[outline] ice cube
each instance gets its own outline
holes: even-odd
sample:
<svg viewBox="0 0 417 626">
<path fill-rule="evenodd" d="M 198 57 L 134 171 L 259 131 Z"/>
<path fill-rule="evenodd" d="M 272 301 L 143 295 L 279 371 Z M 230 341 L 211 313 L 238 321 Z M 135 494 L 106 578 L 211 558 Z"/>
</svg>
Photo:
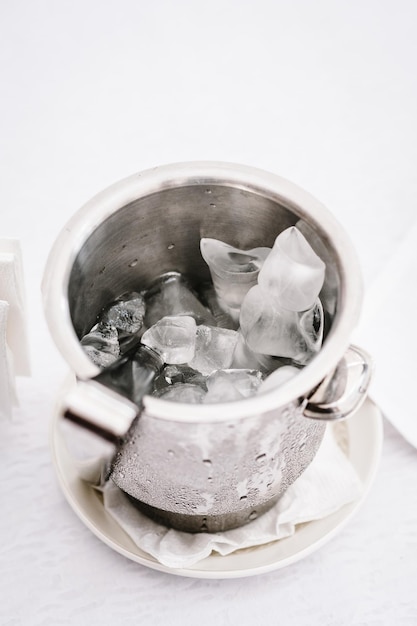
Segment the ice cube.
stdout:
<svg viewBox="0 0 417 626">
<path fill-rule="evenodd" d="M 303 234 L 315 252 L 322 260 L 325 264 L 325 280 L 320 294 L 321 300 L 326 302 L 326 310 L 333 316 L 336 311 L 338 298 L 339 284 L 339 271 L 332 257 L 331 249 L 325 243 L 314 228 L 312 224 L 303 220 L 299 220 L 295 225 L 298 230 Z"/>
<path fill-rule="evenodd" d="M 207 378 L 207 386 L 208 392 L 204 398 L 204 403 L 226 402 L 250 397 L 256 393 L 262 381 L 262 376 L 261 372 L 255 370 L 239 369 L 231 369 L 227 370 L 217 370 Z"/>
<path fill-rule="evenodd" d="M 305 365 L 320 348 L 322 343 L 324 318 L 322 305 L 319 298 L 308 311 L 298 312 L 279 307 L 260 286 L 255 286 L 248 292 L 241 309 L 240 317 L 241 331 L 250 349 L 259 353 L 291 359 L 297 363 Z"/>
<path fill-rule="evenodd" d="M 81 339 L 81 346 L 92 362 L 100 368 L 104 368 L 116 361 L 120 354 L 120 350 L 117 331 L 115 327 L 99 323 L 95 325 L 88 334 Z"/>
<path fill-rule="evenodd" d="M 115 301 L 106 307 L 100 316 L 100 321 L 106 325 L 114 326 L 118 331 L 122 331 L 127 333 L 136 334 L 141 330 L 143 323 L 145 312 L 145 302 L 144 295 L 136 292 L 126 293 L 121 296 Z"/>
<path fill-rule="evenodd" d="M 317 299 L 314 305 L 307 311 L 299 313 L 299 325 L 300 331 L 306 343 L 307 348 L 311 353 L 315 353 L 319 351 L 322 345 L 324 329 L 324 313 L 322 304 L 320 299 Z"/>
<path fill-rule="evenodd" d="M 293 311 L 304 311 L 310 309 L 316 301 L 324 282 L 325 270 L 325 264 L 315 252 L 300 231 L 295 227 L 291 227 L 278 234 L 270 254 L 264 263 L 258 277 L 258 283 L 280 307 Z"/>
<path fill-rule="evenodd" d="M 200 242 L 201 254 L 209 267 L 213 283 L 221 306 L 232 316 L 235 322 L 238 318 L 238 311 L 245 296 L 249 289 L 256 284 L 259 272 L 271 249 L 266 247 L 261 247 L 248 250 L 241 250 L 219 240 L 210 238 L 202 238 Z"/>
<path fill-rule="evenodd" d="M 198 290 L 199 298 L 204 305 L 211 311 L 216 321 L 216 325 L 219 327 L 237 330 L 239 324 L 238 317 L 235 310 L 231 310 L 232 314 L 229 314 L 230 307 L 226 307 L 223 302 L 223 307 L 220 305 L 219 300 L 214 287 L 212 283 L 203 283 Z"/>
<path fill-rule="evenodd" d="M 145 332 L 142 337 L 142 343 L 151 348 L 161 355 L 165 362 L 169 364 L 182 364 L 192 360 L 194 356 L 196 347 L 196 323 L 194 318 L 186 315 L 178 316 L 165 316 Z"/>
<path fill-rule="evenodd" d="M 151 349 L 145 346 L 139 346 L 138 350 L 132 355 L 124 355 L 98 375 L 95 380 L 121 394 L 125 396 L 140 406 L 144 395 L 152 392 L 152 385 L 155 378 L 160 372 L 164 364 L 162 358 L 155 352 Z"/>
<path fill-rule="evenodd" d="M 197 324 L 203 324 L 216 325 L 216 321 L 208 309 L 206 309 L 189 288 L 184 278 L 178 272 L 171 272 L 160 277 L 145 294 L 146 307 L 145 322 L 148 328 L 153 325 L 165 316 L 174 316 L 185 315 L 193 317 Z"/>
<path fill-rule="evenodd" d="M 165 366 L 161 373 L 154 382 L 154 390 L 160 390 L 177 383 L 189 383 L 199 385 L 202 389 L 207 390 L 206 383 L 206 377 L 198 371 L 187 365 L 169 365 Z"/>
<path fill-rule="evenodd" d="M 278 388 L 288 381 L 292 379 L 300 370 L 298 368 L 291 366 L 284 366 L 279 368 L 270 374 L 260 385 L 258 391 L 261 392 L 267 391 Z"/>
<path fill-rule="evenodd" d="M 201 372 L 202 374 L 207 375 L 218 369 L 226 369 L 230 367 L 233 359 L 233 355 L 238 337 L 238 333 L 232 330 L 202 325 L 197 327 L 197 338 L 194 358 L 188 362 L 191 367 Z"/>
<path fill-rule="evenodd" d="M 163 399 L 171 401 L 195 404 L 201 403 L 206 393 L 200 386 L 189 383 L 176 383 L 154 394 Z"/>
<path fill-rule="evenodd" d="M 110 353 L 102 351 L 93 346 L 85 345 L 83 347 L 84 351 L 92 362 L 100 368 L 103 369 L 107 367 L 116 361 L 117 357 Z"/>
<path fill-rule="evenodd" d="M 262 373 L 267 374 L 284 365 L 290 360 L 263 354 L 251 350 L 247 344 L 240 330 L 238 333 L 238 338 L 233 356 L 232 367 L 242 369 L 260 370 Z"/>
</svg>

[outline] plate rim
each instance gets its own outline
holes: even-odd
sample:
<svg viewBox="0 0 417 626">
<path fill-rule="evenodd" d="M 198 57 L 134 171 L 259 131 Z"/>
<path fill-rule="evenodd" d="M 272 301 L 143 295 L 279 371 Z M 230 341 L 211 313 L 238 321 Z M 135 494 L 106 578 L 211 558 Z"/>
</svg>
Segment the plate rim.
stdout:
<svg viewBox="0 0 417 626">
<path fill-rule="evenodd" d="M 344 423 L 347 425 L 349 442 L 355 437 L 355 432 L 360 429 L 361 422 L 365 421 L 372 435 L 371 444 L 367 441 L 367 465 L 364 476 L 361 476 L 363 491 L 359 499 L 345 505 L 339 510 L 324 518 L 305 523 L 305 526 L 311 526 L 334 517 L 335 521 L 331 528 L 303 548 L 288 556 L 260 565 L 226 569 L 204 568 L 219 558 L 223 565 L 237 556 L 239 551 L 224 556 L 213 554 L 187 568 L 171 568 L 161 563 L 135 545 L 127 533 L 119 525 L 118 530 L 134 548 L 134 551 L 122 545 L 118 541 L 98 527 L 80 504 L 65 472 L 59 452 L 60 436 L 58 432 L 58 414 L 56 410 L 50 425 L 50 446 L 54 468 L 63 495 L 77 516 L 94 535 L 109 547 L 130 560 L 155 570 L 183 577 L 214 579 L 240 578 L 266 573 L 286 567 L 308 556 L 323 546 L 342 530 L 359 509 L 369 492 L 376 476 L 382 451 L 383 435 L 383 423 L 381 411 L 375 402 L 367 397 L 361 408 Z M 263 551 L 271 551 L 276 544 L 291 540 L 297 533 L 297 528 L 293 536 L 266 544 L 242 550 L 241 554 Z M 91 496 L 96 495 L 99 503 L 98 493 L 79 478 L 75 478 L 79 485 L 88 490 Z M 105 515 L 111 517 L 100 503 Z"/>
</svg>

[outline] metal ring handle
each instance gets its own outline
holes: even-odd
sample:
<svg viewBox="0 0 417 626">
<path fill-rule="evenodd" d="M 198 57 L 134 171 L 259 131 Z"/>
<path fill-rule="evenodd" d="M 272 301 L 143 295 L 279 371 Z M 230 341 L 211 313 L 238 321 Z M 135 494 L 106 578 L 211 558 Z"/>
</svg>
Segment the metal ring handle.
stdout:
<svg viewBox="0 0 417 626">
<path fill-rule="evenodd" d="M 313 391 L 310 396 L 306 397 L 306 403 L 303 413 L 305 417 L 318 420 L 333 421 L 345 419 L 349 417 L 360 408 L 366 397 L 373 371 L 373 363 L 369 354 L 359 347 L 351 345 L 337 366 Z"/>
</svg>

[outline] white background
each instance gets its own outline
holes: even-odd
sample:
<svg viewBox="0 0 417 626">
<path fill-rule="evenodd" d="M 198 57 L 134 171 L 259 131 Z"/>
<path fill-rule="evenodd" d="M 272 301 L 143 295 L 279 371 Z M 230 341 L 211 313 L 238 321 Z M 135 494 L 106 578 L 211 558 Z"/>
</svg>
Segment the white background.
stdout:
<svg viewBox="0 0 417 626">
<path fill-rule="evenodd" d="M 5 625 L 88 624 L 265 624 L 376 625 L 417 623 L 415 591 L 417 572 L 416 451 L 387 422 L 383 458 L 374 488 L 357 516 L 340 535 L 314 555 L 284 570 L 244 580 L 204 581 L 180 578 L 148 570 L 111 551 L 88 531 L 71 511 L 58 488 L 49 457 L 48 430 L 53 404 L 67 367 L 53 345 L 43 319 L 39 286 L 49 249 L 68 218 L 96 192 L 133 172 L 169 162 L 206 159 L 240 162 L 272 171 L 298 183 L 326 204 L 346 228 L 357 249 L 368 288 L 377 277 L 416 219 L 417 189 L 417 71 L 416 5 L 412 0 L 286 1 L 113 1 L 3 0 L 0 5 L 0 236 L 20 239 L 24 256 L 33 377 L 19 382 L 21 407 L 15 411 L 14 422 L 0 424 L 2 478 L 0 484 L 0 623 Z"/>
</svg>

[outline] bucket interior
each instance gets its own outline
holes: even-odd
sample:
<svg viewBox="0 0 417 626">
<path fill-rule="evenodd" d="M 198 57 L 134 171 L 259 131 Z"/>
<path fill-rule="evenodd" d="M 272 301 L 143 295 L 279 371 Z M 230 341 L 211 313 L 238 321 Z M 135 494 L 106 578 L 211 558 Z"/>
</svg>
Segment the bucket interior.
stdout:
<svg viewBox="0 0 417 626">
<path fill-rule="evenodd" d="M 125 292 L 144 289 L 160 275 L 169 271 L 177 271 L 186 275 L 192 286 L 210 279 L 208 267 L 201 256 L 199 244 L 201 237 L 216 238 L 242 250 L 263 246 L 271 247 L 279 233 L 290 226 L 297 225 L 326 265 L 325 283 L 320 295 L 325 313 L 325 338 L 330 331 L 336 315 L 341 283 L 341 269 L 337 252 L 320 226 L 307 217 L 305 211 L 284 200 L 275 200 L 260 193 L 224 184 L 193 184 L 165 189 L 140 198 L 120 208 L 98 226 L 81 247 L 71 269 L 68 286 L 68 299 L 71 318 L 76 334 L 80 338 L 90 330 L 102 308 Z"/>
</svg>

